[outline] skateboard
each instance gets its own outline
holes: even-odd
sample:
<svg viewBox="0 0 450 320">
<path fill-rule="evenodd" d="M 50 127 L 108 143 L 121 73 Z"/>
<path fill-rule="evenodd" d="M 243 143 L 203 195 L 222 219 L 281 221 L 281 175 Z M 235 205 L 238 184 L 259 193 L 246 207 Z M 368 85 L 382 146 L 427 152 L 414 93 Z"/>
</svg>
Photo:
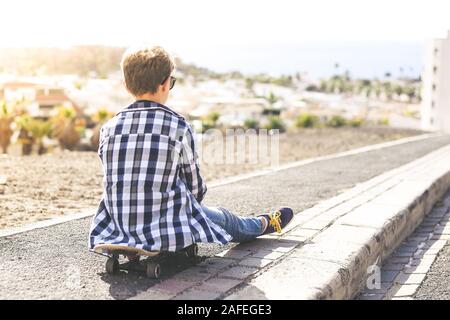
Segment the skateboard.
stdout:
<svg viewBox="0 0 450 320">
<path fill-rule="evenodd" d="M 105 268 L 108 274 L 114 274 L 122 270 L 134 270 L 146 272 L 147 277 L 158 280 L 163 272 L 163 263 L 169 255 L 181 255 L 189 259 L 195 259 L 198 255 L 198 248 L 197 244 L 193 244 L 177 252 L 172 252 L 148 251 L 125 245 L 105 244 L 99 244 L 94 247 L 93 252 L 107 257 Z M 120 257 L 121 255 L 130 259 L 130 260 L 124 263 L 120 263 Z M 146 258 L 143 262 L 140 258 L 141 256 Z"/>
</svg>

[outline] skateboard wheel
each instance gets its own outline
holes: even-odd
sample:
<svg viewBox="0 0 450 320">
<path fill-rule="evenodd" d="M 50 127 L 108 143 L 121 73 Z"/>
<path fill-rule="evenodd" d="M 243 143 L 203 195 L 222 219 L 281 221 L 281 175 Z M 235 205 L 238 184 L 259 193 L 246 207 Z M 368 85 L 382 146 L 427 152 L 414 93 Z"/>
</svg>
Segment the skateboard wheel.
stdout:
<svg viewBox="0 0 450 320">
<path fill-rule="evenodd" d="M 113 274 L 118 272 L 119 270 L 119 261 L 115 258 L 108 258 L 106 262 L 106 272 L 109 274 Z"/>
<path fill-rule="evenodd" d="M 161 265 L 157 262 L 152 261 L 147 263 L 147 267 L 146 274 L 147 272 L 147 277 L 154 279 L 158 279 L 160 276 L 162 272 Z"/>
<path fill-rule="evenodd" d="M 198 246 L 197 244 L 193 244 L 185 249 L 185 253 L 188 258 L 194 258 L 198 256 Z"/>
</svg>

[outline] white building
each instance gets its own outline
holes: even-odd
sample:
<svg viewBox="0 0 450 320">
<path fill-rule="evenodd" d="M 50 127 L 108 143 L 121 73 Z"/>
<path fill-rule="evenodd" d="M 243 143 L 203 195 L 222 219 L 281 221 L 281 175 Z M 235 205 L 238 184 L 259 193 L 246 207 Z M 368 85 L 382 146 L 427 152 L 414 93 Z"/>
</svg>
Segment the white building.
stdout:
<svg viewBox="0 0 450 320">
<path fill-rule="evenodd" d="M 438 131 L 442 131 L 446 133 L 450 133 L 450 30 L 446 39 L 434 39 L 427 44 L 425 55 L 425 64 L 422 77 L 423 83 L 422 92 L 421 125 L 423 130 Z"/>
<path fill-rule="evenodd" d="M 57 106 L 73 107 L 78 114 L 82 114 L 77 105 L 65 94 L 64 89 L 59 87 L 35 83 L 23 82 L 6 82 L 4 83 L 0 83 L 0 100 L 4 100 L 5 102 L 14 104 L 15 103 L 21 102 L 30 116 L 40 118 L 48 118 L 55 114 Z"/>
</svg>

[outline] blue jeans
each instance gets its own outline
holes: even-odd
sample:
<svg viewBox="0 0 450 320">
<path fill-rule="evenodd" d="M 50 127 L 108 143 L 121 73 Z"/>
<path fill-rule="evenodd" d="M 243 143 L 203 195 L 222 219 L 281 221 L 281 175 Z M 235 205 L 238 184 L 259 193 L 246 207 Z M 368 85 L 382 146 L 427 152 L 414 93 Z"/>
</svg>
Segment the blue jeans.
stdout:
<svg viewBox="0 0 450 320">
<path fill-rule="evenodd" d="M 224 208 L 208 207 L 202 204 L 202 208 L 208 218 L 214 223 L 223 228 L 226 232 L 232 236 L 232 242 L 243 242 L 250 241 L 261 235 L 263 231 L 263 226 L 260 218 L 252 217 L 241 217 L 236 215 L 232 213 L 228 210 Z"/>
</svg>

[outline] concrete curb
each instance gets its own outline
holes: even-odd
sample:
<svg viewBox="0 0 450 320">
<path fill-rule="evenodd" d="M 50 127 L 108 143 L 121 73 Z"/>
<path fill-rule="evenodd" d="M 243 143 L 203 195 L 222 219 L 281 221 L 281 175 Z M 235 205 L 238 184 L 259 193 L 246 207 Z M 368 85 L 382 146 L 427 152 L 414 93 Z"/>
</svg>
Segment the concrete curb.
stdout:
<svg viewBox="0 0 450 320">
<path fill-rule="evenodd" d="M 353 299 L 364 286 L 374 267 L 379 266 L 398 246 L 406 237 L 410 235 L 450 186 L 450 147 L 447 146 L 412 162 L 376 177 L 338 196 L 325 201 L 297 216 L 294 225 L 276 240 L 293 241 L 297 238 L 298 244 L 274 264 L 257 272 L 245 283 L 225 295 L 225 299 Z"/>
<path fill-rule="evenodd" d="M 80 212 L 72 214 L 68 214 L 60 217 L 57 217 L 46 220 L 40 221 L 36 223 L 33 223 L 18 227 L 4 229 L 0 231 L 0 238 L 10 236 L 21 233 L 26 232 L 32 231 L 32 230 L 44 228 L 74 220 L 82 219 L 91 216 L 96 212 L 97 208 L 95 207 L 91 208 L 85 209 Z"/>
<path fill-rule="evenodd" d="M 208 184 L 209 189 L 229 184 L 275 172 L 295 167 L 307 165 L 319 161 L 334 159 L 381 149 L 398 145 L 432 138 L 442 136 L 440 133 L 428 133 L 426 134 L 404 138 L 363 147 L 334 154 L 312 158 L 290 163 L 280 166 L 254 171 L 247 174 L 238 175 L 220 180 L 213 181 Z M 65 215 L 66 216 L 52 218 L 39 222 L 27 224 L 23 226 L 4 229 L 0 230 L 0 238 L 34 230 L 44 228 L 74 220 L 86 218 L 95 214 L 97 207 L 85 209 L 78 213 Z"/>
</svg>

